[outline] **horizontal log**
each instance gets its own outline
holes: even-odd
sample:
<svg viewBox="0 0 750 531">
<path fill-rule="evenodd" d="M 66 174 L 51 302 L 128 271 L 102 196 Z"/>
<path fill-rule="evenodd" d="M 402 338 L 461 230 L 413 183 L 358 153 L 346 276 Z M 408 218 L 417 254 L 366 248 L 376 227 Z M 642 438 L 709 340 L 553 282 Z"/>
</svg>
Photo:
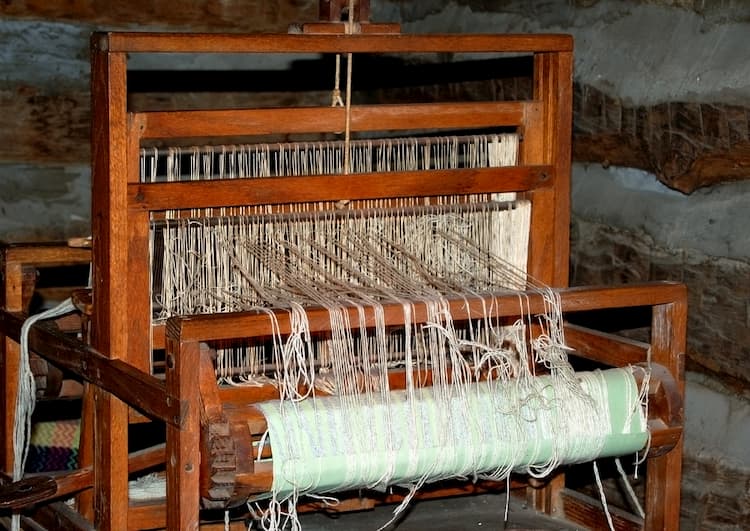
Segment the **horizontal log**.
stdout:
<svg viewBox="0 0 750 531">
<path fill-rule="evenodd" d="M 739 529 L 750 529 L 750 514 L 747 499 L 750 483 L 750 467 L 738 465 L 736 461 L 727 459 L 720 454 L 709 452 L 701 452 L 696 455 L 685 455 L 683 467 L 682 510 L 684 521 L 695 522 L 695 529 L 720 529 L 733 525 Z"/>
<path fill-rule="evenodd" d="M 453 170 L 439 170 L 341 175 L 332 176 L 286 177 L 144 184 L 131 184 L 128 188 L 129 207 L 136 210 L 154 210 L 244 206 L 350 200 L 490 193 L 508 191 L 523 191 L 548 186 L 552 183 L 553 168 L 549 166 L 528 166 Z"/>
<path fill-rule="evenodd" d="M 105 6 L 94 0 L 85 0 L 64 4 L 34 0 L 14 0 L 3 7 L 3 17 L 29 19 L 67 20 L 77 24 L 88 23 L 97 26 L 118 27 L 142 27 L 157 26 L 161 28 L 170 27 L 176 29 L 189 28 L 196 31 L 204 30 L 211 31 L 223 30 L 238 31 L 286 31 L 288 25 L 293 22 L 315 21 L 318 17 L 318 2 L 314 0 L 296 0 L 292 2 L 269 2 L 262 0 L 206 0 L 181 4 L 177 10 L 172 0 L 141 0 L 108 2 Z"/>
<path fill-rule="evenodd" d="M 0 160 L 45 163 L 82 163 L 88 161 L 90 151 L 89 146 L 90 96 L 86 91 L 57 91 L 54 87 L 45 88 L 20 85 L 12 88 L 0 88 L 0 111 L 4 117 L 3 126 L 0 130 Z"/>
<path fill-rule="evenodd" d="M 718 258 L 688 249 L 671 250 L 656 245 L 649 235 L 636 231 L 630 232 L 574 218 L 572 249 L 571 283 L 578 285 L 629 283 L 650 280 L 671 280 L 683 282 L 687 285 L 688 299 L 687 369 L 716 376 L 734 391 L 747 396 L 750 385 L 750 298 L 750 265 L 747 261 Z"/>
<path fill-rule="evenodd" d="M 688 194 L 699 188 L 723 182 L 747 179 L 750 174 L 750 107 L 710 102 L 703 103 L 683 102 L 671 102 L 650 106 L 628 106 L 619 99 L 587 86 L 576 85 L 574 97 L 574 131 L 573 154 L 575 160 L 639 168 L 655 174 L 665 185 Z"/>
</svg>

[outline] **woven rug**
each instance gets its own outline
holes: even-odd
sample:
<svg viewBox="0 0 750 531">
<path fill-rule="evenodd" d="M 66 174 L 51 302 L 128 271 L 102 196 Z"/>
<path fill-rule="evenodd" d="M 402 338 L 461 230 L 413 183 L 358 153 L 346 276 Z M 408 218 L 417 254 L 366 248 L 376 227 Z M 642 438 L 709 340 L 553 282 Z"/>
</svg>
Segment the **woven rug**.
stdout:
<svg viewBox="0 0 750 531">
<path fill-rule="evenodd" d="M 77 463 L 80 433 L 80 419 L 38 422 L 33 425 L 28 459 L 26 466 L 26 472 L 44 472 L 77 469 Z"/>
</svg>

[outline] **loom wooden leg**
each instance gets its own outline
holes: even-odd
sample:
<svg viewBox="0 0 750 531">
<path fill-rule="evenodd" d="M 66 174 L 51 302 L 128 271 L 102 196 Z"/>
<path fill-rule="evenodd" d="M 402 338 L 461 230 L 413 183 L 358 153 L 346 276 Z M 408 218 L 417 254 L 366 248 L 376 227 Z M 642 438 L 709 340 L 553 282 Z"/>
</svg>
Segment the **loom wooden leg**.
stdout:
<svg viewBox="0 0 750 531">
<path fill-rule="evenodd" d="M 529 480 L 530 485 L 527 489 L 527 503 L 537 511 L 541 513 L 552 515 L 562 514 L 562 502 L 560 498 L 560 494 L 565 485 L 565 475 L 559 472 L 554 475 L 542 481 Z"/>
<path fill-rule="evenodd" d="M 646 495 L 646 519 L 645 526 L 647 530 L 670 530 L 679 528 L 682 455 L 682 439 L 670 452 L 662 456 L 648 460 Z M 686 346 L 687 308 L 687 291 L 683 291 L 682 296 L 672 303 L 655 306 L 652 315 L 652 361 L 666 366 L 675 377 L 680 393 L 684 395 L 684 354 Z"/>
<path fill-rule="evenodd" d="M 4 336 L 0 336 L 0 373 L 2 377 L 2 412 L 3 417 L 2 428 L 3 451 L 1 467 L 4 472 L 12 473 L 14 461 L 13 438 L 20 362 L 20 347 L 17 342 Z M 5 311 L 18 312 L 27 311 L 30 300 L 34 290 L 36 272 L 34 268 L 9 259 L 5 251 L 2 257 L 2 278 L 4 282 L 0 303 Z"/>
<path fill-rule="evenodd" d="M 646 514 L 645 529 L 650 531 L 665 530 L 669 531 L 678 529 L 680 514 L 680 484 L 682 461 L 682 441 L 677 446 L 664 456 L 649 459 L 647 471 L 646 498 Z"/>
<path fill-rule="evenodd" d="M 20 353 L 19 344 L 6 337 L 2 337 L 0 360 L 3 382 L 2 403 L 3 421 L 2 432 L 3 442 L 2 469 L 6 474 L 12 474 L 14 462 L 13 439 L 14 423 L 16 407 L 16 398 L 18 391 L 18 380 Z"/>
<path fill-rule="evenodd" d="M 2 378 L 2 431 L 3 449 L 1 466 L 3 471 L 11 478 L 15 464 L 14 439 L 14 431 L 16 412 L 16 401 L 19 389 L 20 364 L 21 360 L 19 343 L 3 335 L 0 335 L 0 374 Z M 2 278 L 4 282 L 1 301 L 3 309 L 13 312 L 28 312 L 36 281 L 36 269 L 9 258 L 9 252 L 7 248 L 3 250 L 2 263 Z"/>
<path fill-rule="evenodd" d="M 93 434 L 94 426 L 94 386 L 88 383 L 84 383 L 81 418 L 80 437 L 79 444 L 78 467 L 82 468 L 94 465 L 94 438 Z M 93 500 L 93 492 L 90 488 L 78 495 L 76 499 L 77 510 L 82 516 L 91 521 L 94 519 Z"/>
<path fill-rule="evenodd" d="M 198 342 L 181 343 L 171 338 L 167 340 L 166 375 L 167 391 L 173 396 L 178 396 L 183 403 L 181 418 L 167 424 L 167 530 L 172 531 L 198 530 L 199 526 L 199 491 L 200 437 L 199 394 L 200 350 Z"/>
<path fill-rule="evenodd" d="M 102 531 L 121 531 L 127 529 L 129 501 L 128 496 L 128 406 L 99 387 L 94 392 L 95 407 L 94 430 L 94 497 L 95 527 Z"/>
</svg>

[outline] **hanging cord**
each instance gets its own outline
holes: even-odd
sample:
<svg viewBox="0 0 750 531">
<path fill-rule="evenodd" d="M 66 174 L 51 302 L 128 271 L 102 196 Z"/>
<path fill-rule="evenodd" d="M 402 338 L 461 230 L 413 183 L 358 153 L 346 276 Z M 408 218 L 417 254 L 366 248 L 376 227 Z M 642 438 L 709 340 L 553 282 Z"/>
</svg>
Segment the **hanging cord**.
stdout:
<svg viewBox="0 0 750 531">
<path fill-rule="evenodd" d="M 334 87 L 332 91 L 331 107 L 344 107 L 345 105 L 341 95 L 340 83 L 341 73 L 341 54 L 336 54 L 335 59 L 335 72 Z M 349 34 L 353 33 L 353 2 L 350 1 L 349 7 L 348 18 L 345 28 L 345 33 Z M 348 54 L 349 61 L 351 54 Z"/>
<path fill-rule="evenodd" d="M 637 513 L 641 518 L 645 518 L 645 512 L 640 502 L 637 497 L 619 458 L 615 458 L 616 467 L 622 479 L 624 487 Z"/>
<path fill-rule="evenodd" d="M 598 489 L 603 510 L 605 514 L 608 525 L 608 528 L 612 531 L 614 531 L 614 525 L 610 511 L 607 503 L 603 485 L 600 476 L 596 460 L 593 460 L 593 468 L 595 479 Z"/>
<path fill-rule="evenodd" d="M 346 96 L 345 105 L 346 109 L 345 128 L 345 141 L 344 164 L 343 173 L 347 176 L 350 172 L 351 159 L 350 146 L 351 114 L 351 93 L 352 77 L 353 55 L 350 51 L 347 55 L 347 67 Z M 354 0 L 349 0 L 348 19 L 345 28 L 347 34 L 352 34 L 354 29 Z"/>
<path fill-rule="evenodd" d="M 343 107 L 344 103 L 341 96 L 340 84 L 341 66 L 341 54 L 336 54 L 335 59 L 335 75 L 334 88 L 332 92 L 332 98 L 331 107 Z"/>
</svg>

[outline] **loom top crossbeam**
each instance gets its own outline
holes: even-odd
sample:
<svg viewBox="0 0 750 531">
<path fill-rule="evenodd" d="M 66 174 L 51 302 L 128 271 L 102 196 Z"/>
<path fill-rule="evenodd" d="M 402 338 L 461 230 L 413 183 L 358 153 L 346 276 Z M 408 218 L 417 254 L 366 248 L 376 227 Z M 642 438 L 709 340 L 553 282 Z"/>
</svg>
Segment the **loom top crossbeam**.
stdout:
<svg viewBox="0 0 750 531">
<path fill-rule="evenodd" d="M 573 52 L 573 38 L 566 34 L 514 34 L 495 35 L 491 34 L 391 35 L 354 34 L 350 35 L 275 35 L 260 34 L 256 35 L 177 33 L 96 33 L 92 38 L 93 46 L 100 51 L 112 53 L 486 53 L 490 52 L 525 53 Z"/>
</svg>

